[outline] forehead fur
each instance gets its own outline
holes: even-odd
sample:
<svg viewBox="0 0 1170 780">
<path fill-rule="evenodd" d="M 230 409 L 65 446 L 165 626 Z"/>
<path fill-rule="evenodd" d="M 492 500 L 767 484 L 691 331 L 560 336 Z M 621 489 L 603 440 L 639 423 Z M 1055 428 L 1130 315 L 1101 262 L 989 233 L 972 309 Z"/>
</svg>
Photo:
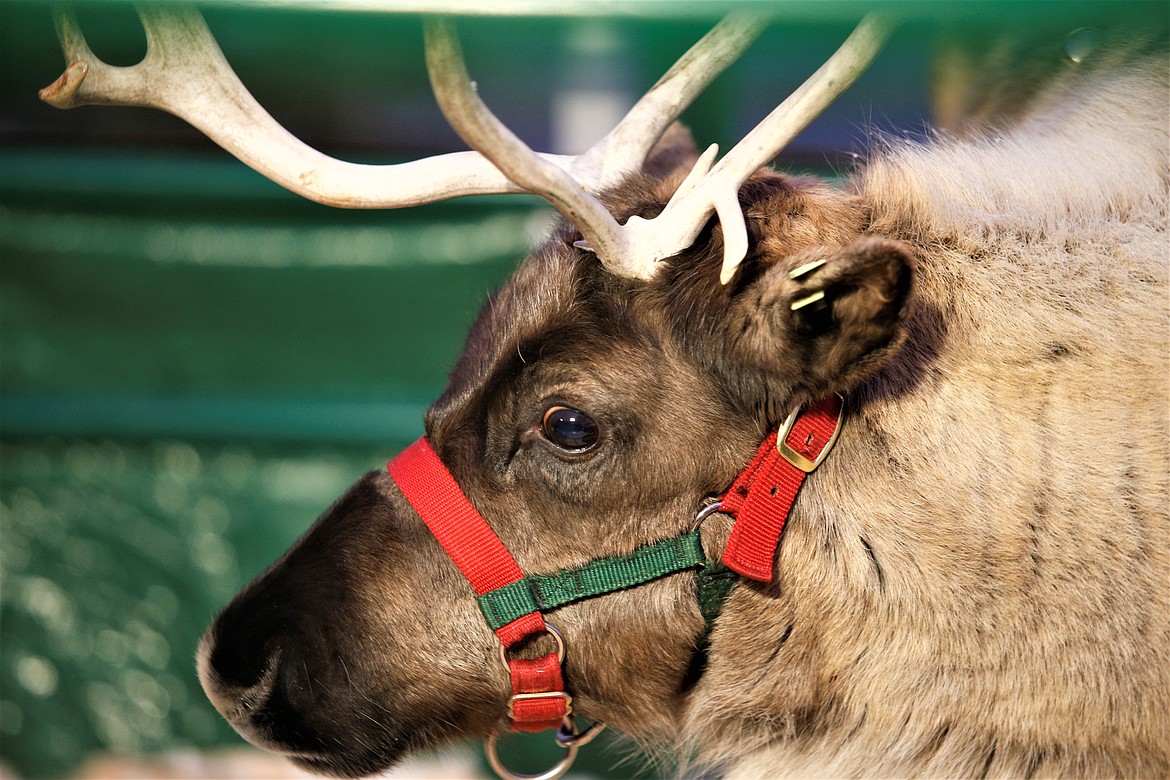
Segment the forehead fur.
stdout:
<svg viewBox="0 0 1170 780">
<path fill-rule="evenodd" d="M 463 352 L 452 371 L 447 389 L 428 414 L 427 421 L 428 434 L 432 434 L 435 425 L 477 402 L 493 377 L 515 360 L 523 360 L 524 347 L 563 324 L 580 320 L 589 311 L 583 299 L 585 269 L 580 254 L 563 242 L 552 239 L 541 249 L 526 259 L 508 282 L 488 300 L 471 329 Z"/>
<path fill-rule="evenodd" d="M 496 377 L 515 361 L 525 362 L 540 355 L 548 342 L 559 335 L 628 331 L 636 289 L 645 287 L 644 283 L 616 277 L 605 270 L 596 256 L 572 246 L 581 236 L 579 230 L 561 220 L 545 244 L 522 262 L 515 274 L 486 303 L 469 333 L 464 351 L 453 369 L 447 389 L 428 415 L 428 430 L 460 408 L 473 404 Z M 619 188 L 601 197 L 617 220 L 624 223 L 633 213 L 650 219 L 660 211 L 685 175 L 685 169 L 661 178 L 644 175 L 633 176 Z"/>
<path fill-rule="evenodd" d="M 717 338 L 718 324 L 734 296 L 778 259 L 809 246 L 844 243 L 861 229 L 863 211 L 856 199 L 812 181 L 760 171 L 741 186 L 740 197 L 747 222 L 750 249 L 734 282 L 725 286 L 718 281 L 722 257 L 722 232 L 717 220 L 711 219 L 692 246 L 664 262 L 656 277 L 648 282 L 617 277 L 605 270 L 595 255 L 572 246 L 582 235 L 571 225 L 562 221 L 544 246 L 523 262 L 513 277 L 488 301 L 469 334 L 465 350 L 452 372 L 450 385 L 428 416 L 428 432 L 447 420 L 459 426 L 457 410 L 486 409 L 481 403 L 495 383 L 514 374 L 508 368 L 540 358 L 561 344 L 589 342 L 596 347 L 602 341 L 610 347 L 626 342 L 679 343 L 699 364 L 708 365 L 711 351 L 722 352 L 720 344 L 698 343 Z M 684 166 L 669 173 L 653 172 L 632 176 L 601 198 L 619 224 L 636 215 L 651 220 L 662 210 L 689 169 Z"/>
</svg>

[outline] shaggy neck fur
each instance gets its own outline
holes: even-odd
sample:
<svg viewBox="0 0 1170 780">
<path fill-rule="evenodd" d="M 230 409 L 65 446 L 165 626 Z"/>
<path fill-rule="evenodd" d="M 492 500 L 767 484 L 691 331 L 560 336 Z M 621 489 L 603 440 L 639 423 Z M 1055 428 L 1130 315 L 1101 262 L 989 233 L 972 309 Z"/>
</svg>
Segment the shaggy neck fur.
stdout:
<svg viewBox="0 0 1170 780">
<path fill-rule="evenodd" d="M 703 764 L 722 766 L 730 778 L 826 776 L 1166 776 L 1170 771 L 1170 732 L 1163 651 L 1170 643 L 1170 584 L 1166 360 L 1170 345 L 1167 255 L 1170 117 L 1165 56 L 1150 64 L 1058 84 L 1004 132 L 975 140 L 892 145 L 857 176 L 852 188 L 871 211 L 870 233 L 909 242 L 916 250 L 916 307 L 902 352 L 852 395 L 856 409 L 834 454 L 808 483 L 781 545 L 778 585 L 737 587 L 713 636 L 712 661 L 683 718 L 684 740 Z M 1145 594 L 1137 603 L 1118 603 L 1116 593 Z"/>
</svg>

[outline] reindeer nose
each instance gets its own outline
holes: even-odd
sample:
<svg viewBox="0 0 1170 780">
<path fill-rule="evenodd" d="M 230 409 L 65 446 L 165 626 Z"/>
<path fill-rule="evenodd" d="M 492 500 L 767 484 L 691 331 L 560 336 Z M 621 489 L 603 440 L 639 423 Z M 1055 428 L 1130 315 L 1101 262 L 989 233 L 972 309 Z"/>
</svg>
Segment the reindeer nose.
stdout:
<svg viewBox="0 0 1170 780">
<path fill-rule="evenodd" d="M 216 708 L 242 736 L 254 744 L 272 750 L 304 749 L 308 730 L 303 727 L 304 714 L 312 711 L 315 691 L 312 680 L 307 677 L 304 641 L 292 625 L 276 611 L 269 612 L 238 609 L 233 603 L 216 621 L 204 637 L 198 653 L 198 673 L 206 694 Z"/>
<path fill-rule="evenodd" d="M 276 684 L 281 654 L 281 641 L 261 620 L 245 620 L 229 607 L 216 621 L 203 638 L 198 655 L 198 671 L 201 682 L 209 698 L 219 711 L 237 728 L 269 700 Z"/>
<path fill-rule="evenodd" d="M 404 749 L 385 719 L 388 711 L 381 698 L 377 704 L 368 694 L 370 679 L 362 667 L 364 647 L 354 634 L 365 626 L 356 610 L 361 576 L 349 568 L 359 559 L 352 551 L 370 544 L 361 534 L 372 525 L 364 518 L 372 511 L 391 513 L 384 486 L 391 478 L 379 469 L 360 480 L 284 556 L 242 590 L 216 618 L 202 640 L 197 659 L 199 678 L 210 701 L 239 734 L 256 746 L 286 755 L 314 771 L 350 776 L 383 753 L 370 747 L 371 738 L 392 752 Z M 354 733 L 354 719 L 374 724 L 361 734 Z"/>
<path fill-rule="evenodd" d="M 239 658 L 225 652 L 209 631 L 201 645 L 198 656 L 198 674 L 205 692 L 218 711 L 239 731 L 244 732 L 254 715 L 266 706 L 271 697 L 277 678 L 280 656 L 279 650 L 271 655 L 254 653 L 247 663 L 241 663 Z"/>
<path fill-rule="evenodd" d="M 251 688 L 261 683 L 264 677 L 268 676 L 278 651 L 274 646 L 279 644 L 278 639 L 262 620 L 247 619 L 232 613 L 241 611 L 228 608 L 213 625 L 204 639 L 204 647 L 208 671 L 212 673 L 220 684 L 234 688 Z"/>
</svg>

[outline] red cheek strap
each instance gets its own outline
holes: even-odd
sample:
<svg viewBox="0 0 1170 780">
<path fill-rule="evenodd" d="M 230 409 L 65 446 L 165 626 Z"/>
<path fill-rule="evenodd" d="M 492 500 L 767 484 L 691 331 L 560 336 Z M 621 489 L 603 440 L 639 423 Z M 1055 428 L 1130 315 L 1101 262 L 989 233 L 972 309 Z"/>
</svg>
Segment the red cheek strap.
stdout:
<svg viewBox="0 0 1170 780">
<path fill-rule="evenodd" d="M 841 395 L 831 394 L 792 414 L 779 429 L 764 440 L 750 464 L 743 470 L 721 500 L 720 511 L 735 516 L 735 521 L 722 560 L 730 568 L 741 575 L 758 581 L 769 582 L 773 577 L 776 554 L 785 523 L 806 476 L 819 466 L 834 444 L 840 431 L 844 405 Z"/>
</svg>

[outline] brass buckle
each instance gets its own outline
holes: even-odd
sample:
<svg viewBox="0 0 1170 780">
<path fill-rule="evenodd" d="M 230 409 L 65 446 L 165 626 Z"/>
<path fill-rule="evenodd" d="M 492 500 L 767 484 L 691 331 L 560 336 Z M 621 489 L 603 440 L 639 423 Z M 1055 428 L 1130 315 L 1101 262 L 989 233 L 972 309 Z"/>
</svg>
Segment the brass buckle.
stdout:
<svg viewBox="0 0 1170 780">
<path fill-rule="evenodd" d="M 794 410 L 787 418 L 780 428 L 777 435 L 777 449 L 780 455 L 797 468 L 806 473 L 811 473 L 822 463 L 835 444 L 841 431 L 845 405 L 843 395 L 836 393 L 840 401 L 837 422 L 831 437 L 815 459 L 810 459 L 788 446 L 786 440 L 804 407 Z"/>
</svg>

